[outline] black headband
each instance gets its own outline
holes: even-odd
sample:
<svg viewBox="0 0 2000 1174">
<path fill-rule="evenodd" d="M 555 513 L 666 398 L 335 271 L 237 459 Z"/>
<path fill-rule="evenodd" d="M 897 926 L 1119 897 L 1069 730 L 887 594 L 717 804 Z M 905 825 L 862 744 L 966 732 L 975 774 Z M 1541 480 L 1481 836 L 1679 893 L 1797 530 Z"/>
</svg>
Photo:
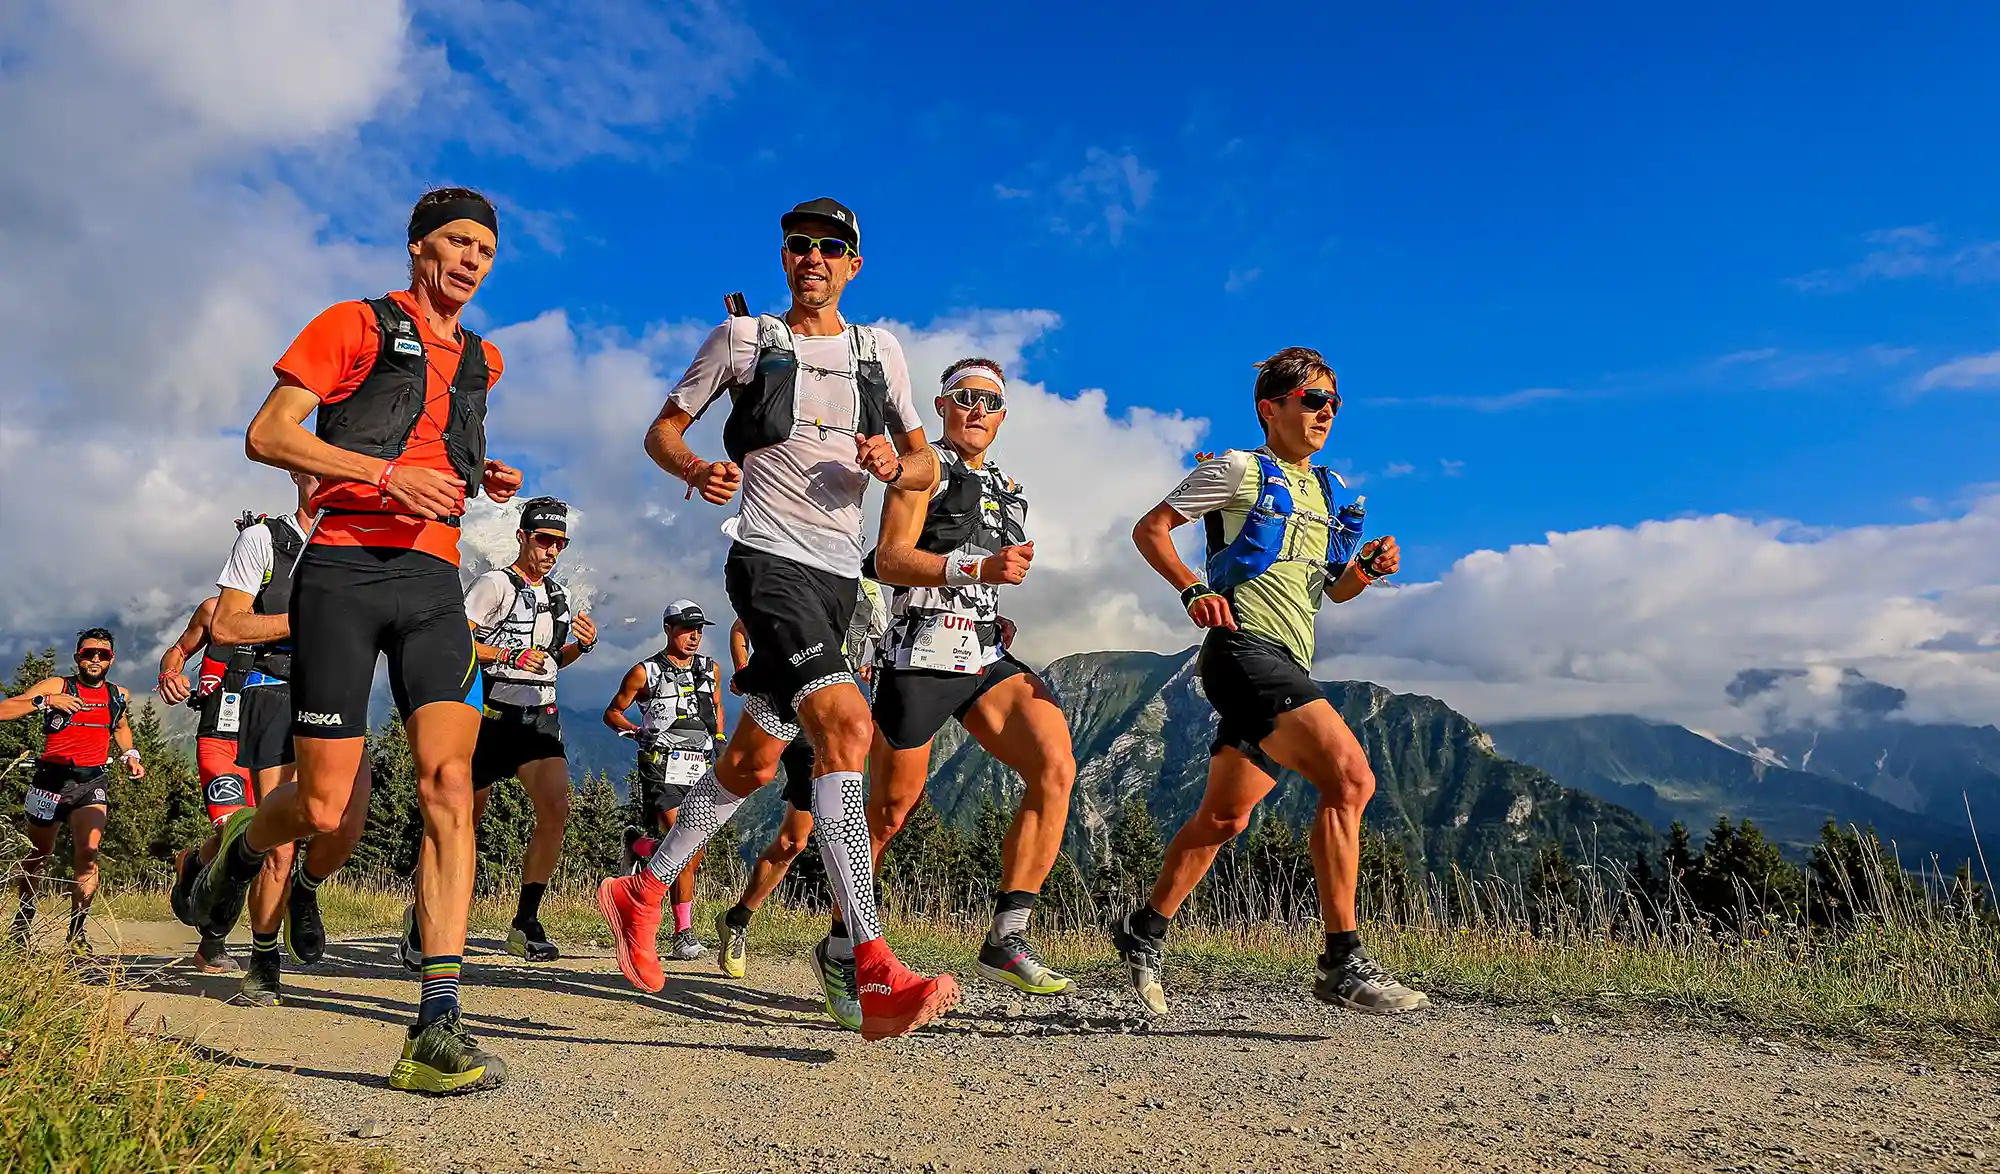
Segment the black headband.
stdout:
<svg viewBox="0 0 2000 1174">
<path fill-rule="evenodd" d="M 414 213 L 409 228 L 409 242 L 415 243 L 445 225 L 461 219 L 472 220 L 487 227 L 497 237 L 497 214 L 489 203 L 480 199 L 461 197 L 422 207 Z"/>
</svg>

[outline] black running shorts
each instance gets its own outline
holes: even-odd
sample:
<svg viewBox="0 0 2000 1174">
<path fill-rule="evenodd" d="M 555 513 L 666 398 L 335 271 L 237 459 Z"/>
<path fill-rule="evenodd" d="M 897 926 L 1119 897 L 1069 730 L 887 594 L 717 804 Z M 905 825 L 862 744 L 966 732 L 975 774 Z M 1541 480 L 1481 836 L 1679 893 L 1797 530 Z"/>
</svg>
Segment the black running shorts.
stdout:
<svg viewBox="0 0 2000 1174">
<path fill-rule="evenodd" d="M 927 745 L 948 720 L 961 719 L 986 692 L 1004 680 L 1031 672 L 1027 667 L 1006 654 L 979 673 L 957 673 L 946 671 L 896 668 L 886 664 L 878 666 L 873 709 L 874 720 L 889 746 L 897 750 L 910 750 Z"/>
<path fill-rule="evenodd" d="M 669 751 L 665 749 L 654 749 L 641 746 L 637 754 L 636 767 L 641 799 L 641 809 L 650 827 L 657 827 L 663 813 L 679 808 L 694 783 L 670 782 L 668 777 Z M 713 767 L 712 759 L 707 765 Z"/>
<path fill-rule="evenodd" d="M 1274 732 L 1280 715 L 1323 697 L 1319 687 L 1281 644 L 1241 630 L 1210 629 L 1198 654 L 1197 669 L 1206 695 L 1219 720 L 1211 756 L 1226 747 L 1237 749 L 1276 778 L 1280 769 L 1263 752 L 1260 744 Z"/>
<path fill-rule="evenodd" d="M 109 772 L 106 766 L 84 767 L 38 761 L 25 797 L 24 808 L 29 823 L 43 827 L 66 822 L 77 809 L 90 806 L 108 807 Z"/>
<path fill-rule="evenodd" d="M 753 720 L 768 733 L 790 739 L 797 724 L 796 702 L 817 688 L 855 680 L 842 647 L 857 602 L 858 582 L 786 558 L 752 549 L 739 543 L 732 545 L 725 564 L 725 584 L 729 600 L 748 633 L 752 651 L 750 663 L 736 677 Z"/>
<path fill-rule="evenodd" d="M 242 701 L 243 715 L 236 751 L 236 762 L 239 767 L 254 772 L 293 764 L 295 760 L 292 733 L 291 687 L 286 684 L 265 684 L 245 688 Z"/>
<path fill-rule="evenodd" d="M 404 719 L 423 706 L 439 702 L 459 702 L 480 708 L 483 695 L 456 566 L 415 550 L 310 545 L 302 556 L 295 574 L 290 609 L 294 655 L 292 681 L 293 735 L 334 740 L 366 736 L 369 694 L 378 654 L 388 657 L 388 677 L 394 702 Z"/>
<path fill-rule="evenodd" d="M 472 765 L 472 777 L 475 790 L 486 789 L 501 779 L 515 777 L 523 764 L 550 759 L 566 759 L 560 724 L 560 716 L 556 706 L 515 707 L 488 702 L 485 706 Z"/>
<path fill-rule="evenodd" d="M 788 745 L 781 759 L 781 771 L 784 777 L 783 796 L 786 803 L 797 810 L 812 813 L 812 805 L 815 756 L 809 739 L 802 733 Z"/>
</svg>

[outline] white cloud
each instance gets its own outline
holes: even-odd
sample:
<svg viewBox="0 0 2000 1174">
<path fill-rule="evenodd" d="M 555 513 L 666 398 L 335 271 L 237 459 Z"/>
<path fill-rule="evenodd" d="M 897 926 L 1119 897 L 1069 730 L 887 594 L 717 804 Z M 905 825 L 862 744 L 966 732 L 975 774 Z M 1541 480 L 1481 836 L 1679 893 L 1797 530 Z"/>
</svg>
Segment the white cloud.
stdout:
<svg viewBox="0 0 2000 1174">
<path fill-rule="evenodd" d="M 1083 166 L 1058 181 L 1057 192 L 1068 208 L 1053 223 L 1058 232 L 1082 238 L 1093 237 L 1101 229 L 1112 247 L 1121 244 L 1126 230 L 1150 205 L 1158 179 L 1158 172 L 1145 166 L 1133 151 L 1113 152 L 1094 146 L 1087 149 Z"/>
<path fill-rule="evenodd" d="M 1951 246 L 1933 224 L 1882 229 L 1867 233 L 1863 239 L 1870 247 L 1862 258 L 1847 265 L 1822 269 L 1787 280 L 1794 287 L 1806 292 L 1837 292 L 1851 290 L 1871 280 L 1892 280 L 1927 277 L 1969 284 L 2000 280 L 2000 241 L 1975 241 Z"/>
<path fill-rule="evenodd" d="M 1390 463 L 1384 470 L 1384 476 L 1388 478 L 1396 478 L 1409 475 L 1415 472 L 1415 465 L 1399 461 Z"/>
<path fill-rule="evenodd" d="M 1540 543 L 1466 555 L 1437 581 L 1379 592 L 1321 613 L 1322 675 L 1365 678 L 1437 696 L 1481 719 L 1633 711 L 1733 733 L 1760 716 L 1730 704 L 1723 691 L 1742 669 L 1808 669 L 1806 680 L 1836 679 L 1846 667 L 1910 693 L 1908 714 L 1919 719 L 1988 722 L 2000 707 L 2000 497 L 1996 494 L 1977 500 L 1959 517 L 1916 524 L 1818 531 L 1724 515 L 1550 534 Z"/>
<path fill-rule="evenodd" d="M 2000 385 L 2000 350 L 1983 354 L 1962 357 L 1929 369 L 1919 379 L 1917 385 L 1919 390 L 1992 388 Z"/>
</svg>

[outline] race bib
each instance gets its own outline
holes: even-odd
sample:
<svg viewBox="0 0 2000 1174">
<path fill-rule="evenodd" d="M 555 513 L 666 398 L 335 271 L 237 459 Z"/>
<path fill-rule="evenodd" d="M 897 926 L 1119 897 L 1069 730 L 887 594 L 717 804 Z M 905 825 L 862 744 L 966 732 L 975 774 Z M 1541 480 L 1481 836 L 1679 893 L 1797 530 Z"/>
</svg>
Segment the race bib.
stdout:
<svg viewBox="0 0 2000 1174">
<path fill-rule="evenodd" d="M 970 617 L 951 613 L 934 613 L 924 618 L 913 634 L 908 656 L 911 668 L 960 673 L 977 673 L 983 670 L 983 653 L 978 634 L 976 621 Z"/>
<path fill-rule="evenodd" d="M 670 785 L 680 787 L 690 787 L 699 781 L 708 768 L 707 754 L 699 751 L 677 749 L 667 752 L 664 773 L 666 782 Z"/>
<path fill-rule="evenodd" d="M 25 800 L 25 810 L 28 818 L 45 821 L 54 819 L 60 803 L 60 796 L 56 793 L 30 786 L 27 790 Z"/>
<path fill-rule="evenodd" d="M 242 694 L 238 692 L 225 692 L 221 694 L 217 720 L 217 731 L 228 735 L 240 732 Z"/>
</svg>

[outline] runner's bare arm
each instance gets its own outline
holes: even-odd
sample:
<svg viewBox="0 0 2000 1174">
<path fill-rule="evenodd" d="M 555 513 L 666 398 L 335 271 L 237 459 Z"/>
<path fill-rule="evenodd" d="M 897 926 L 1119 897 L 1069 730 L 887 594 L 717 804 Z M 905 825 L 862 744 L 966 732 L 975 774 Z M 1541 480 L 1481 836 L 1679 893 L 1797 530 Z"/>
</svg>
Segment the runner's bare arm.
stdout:
<svg viewBox="0 0 2000 1174">
<path fill-rule="evenodd" d="M 230 588 L 220 588 L 212 626 L 213 637 L 218 643 L 235 645 L 268 643 L 287 638 L 290 634 L 289 614 L 261 615 L 254 612 L 254 597 L 245 592 Z"/>
<path fill-rule="evenodd" d="M 382 486 L 387 497 L 419 516 L 432 520 L 462 512 L 466 486 L 451 474 L 359 454 L 326 443 L 304 427 L 302 422 L 321 406 L 318 395 L 296 384 L 280 382 L 271 392 L 246 430 L 246 455 L 253 461 L 326 479 L 346 480 Z"/>
<path fill-rule="evenodd" d="M 740 618 L 732 623 L 729 638 L 729 649 L 734 672 L 739 672 L 748 666 L 751 656 L 747 631 Z"/>
<path fill-rule="evenodd" d="M 573 625 L 573 630 L 576 637 L 557 652 L 557 662 L 559 668 L 567 667 L 584 654 L 586 645 L 594 645 L 597 635 L 594 622 L 586 615 L 579 615 Z"/>
<path fill-rule="evenodd" d="M 20 694 L 0 701 L 0 721 L 12 720 L 37 712 L 31 699 L 38 695 L 52 698 L 49 704 L 67 712 L 73 712 L 77 705 L 59 705 L 53 698 L 68 698 L 63 691 L 62 678 L 50 677 L 39 682 Z"/>
<path fill-rule="evenodd" d="M 110 687 L 117 690 L 124 700 L 126 713 L 122 715 L 114 733 L 114 741 L 121 751 L 122 759 L 131 778 L 143 780 L 146 770 L 134 748 L 134 737 L 129 721 L 130 691 L 114 684 Z"/>
<path fill-rule="evenodd" d="M 648 454 L 660 468 L 685 481 L 712 504 L 725 504 L 741 484 L 741 470 L 730 461 L 708 462 L 694 453 L 685 440 L 685 432 L 693 417 L 670 401 L 664 405 L 646 434 L 645 447 Z"/>
<path fill-rule="evenodd" d="M 199 651 L 207 644 L 217 599 L 211 596 L 198 606 L 180 637 L 166 649 L 161 658 L 157 692 L 169 705 L 178 705 L 186 701 L 193 691 L 184 674 L 186 659 Z"/>
<path fill-rule="evenodd" d="M 715 733 L 718 740 L 726 740 L 727 735 L 722 707 L 719 703 L 716 707 L 716 728 Z M 723 685 L 721 668 L 719 662 L 713 662 L 712 671 L 714 678 L 714 689 L 719 698 Z"/>
<path fill-rule="evenodd" d="M 496 664 L 509 655 L 511 650 L 484 644 L 475 640 L 473 645 L 477 662 L 484 667 Z M 539 649 L 521 649 L 519 667 L 529 672 L 540 672 L 547 661 L 549 654 Z M 467 625 L 476 632 L 480 624 L 469 620 Z"/>
<path fill-rule="evenodd" d="M 1182 592 L 1203 581 L 1200 575 L 1186 566 L 1174 544 L 1172 531 L 1189 521 L 1170 505 L 1162 501 L 1135 523 L 1132 535 L 1135 545 L 1147 563 L 1176 590 Z M 1196 599 L 1188 609 L 1190 617 L 1202 628 L 1219 627 L 1236 628 L 1233 612 L 1225 598 L 1215 594 L 1207 594 Z"/>
<path fill-rule="evenodd" d="M 640 727 L 626 716 L 626 712 L 635 702 L 639 693 L 645 686 L 647 673 L 642 662 L 633 666 L 623 678 L 618 691 L 607 705 L 603 715 L 604 724 L 623 735 L 636 733 Z"/>
<path fill-rule="evenodd" d="M 935 451 L 928 444 L 922 429 L 918 428 L 905 433 L 893 434 L 895 449 L 905 464 L 903 476 L 895 482 L 897 488 L 914 492 L 930 491 L 936 484 L 939 472 Z"/>
<path fill-rule="evenodd" d="M 1360 595 L 1374 578 L 1394 573 L 1399 569 L 1400 553 L 1394 536 L 1385 536 L 1365 543 L 1357 552 L 1356 558 L 1349 563 L 1341 575 L 1326 587 L 1327 598 L 1336 604 L 1346 602 Z M 1358 565 L 1371 556 L 1379 574 L 1367 578 Z"/>
</svg>

